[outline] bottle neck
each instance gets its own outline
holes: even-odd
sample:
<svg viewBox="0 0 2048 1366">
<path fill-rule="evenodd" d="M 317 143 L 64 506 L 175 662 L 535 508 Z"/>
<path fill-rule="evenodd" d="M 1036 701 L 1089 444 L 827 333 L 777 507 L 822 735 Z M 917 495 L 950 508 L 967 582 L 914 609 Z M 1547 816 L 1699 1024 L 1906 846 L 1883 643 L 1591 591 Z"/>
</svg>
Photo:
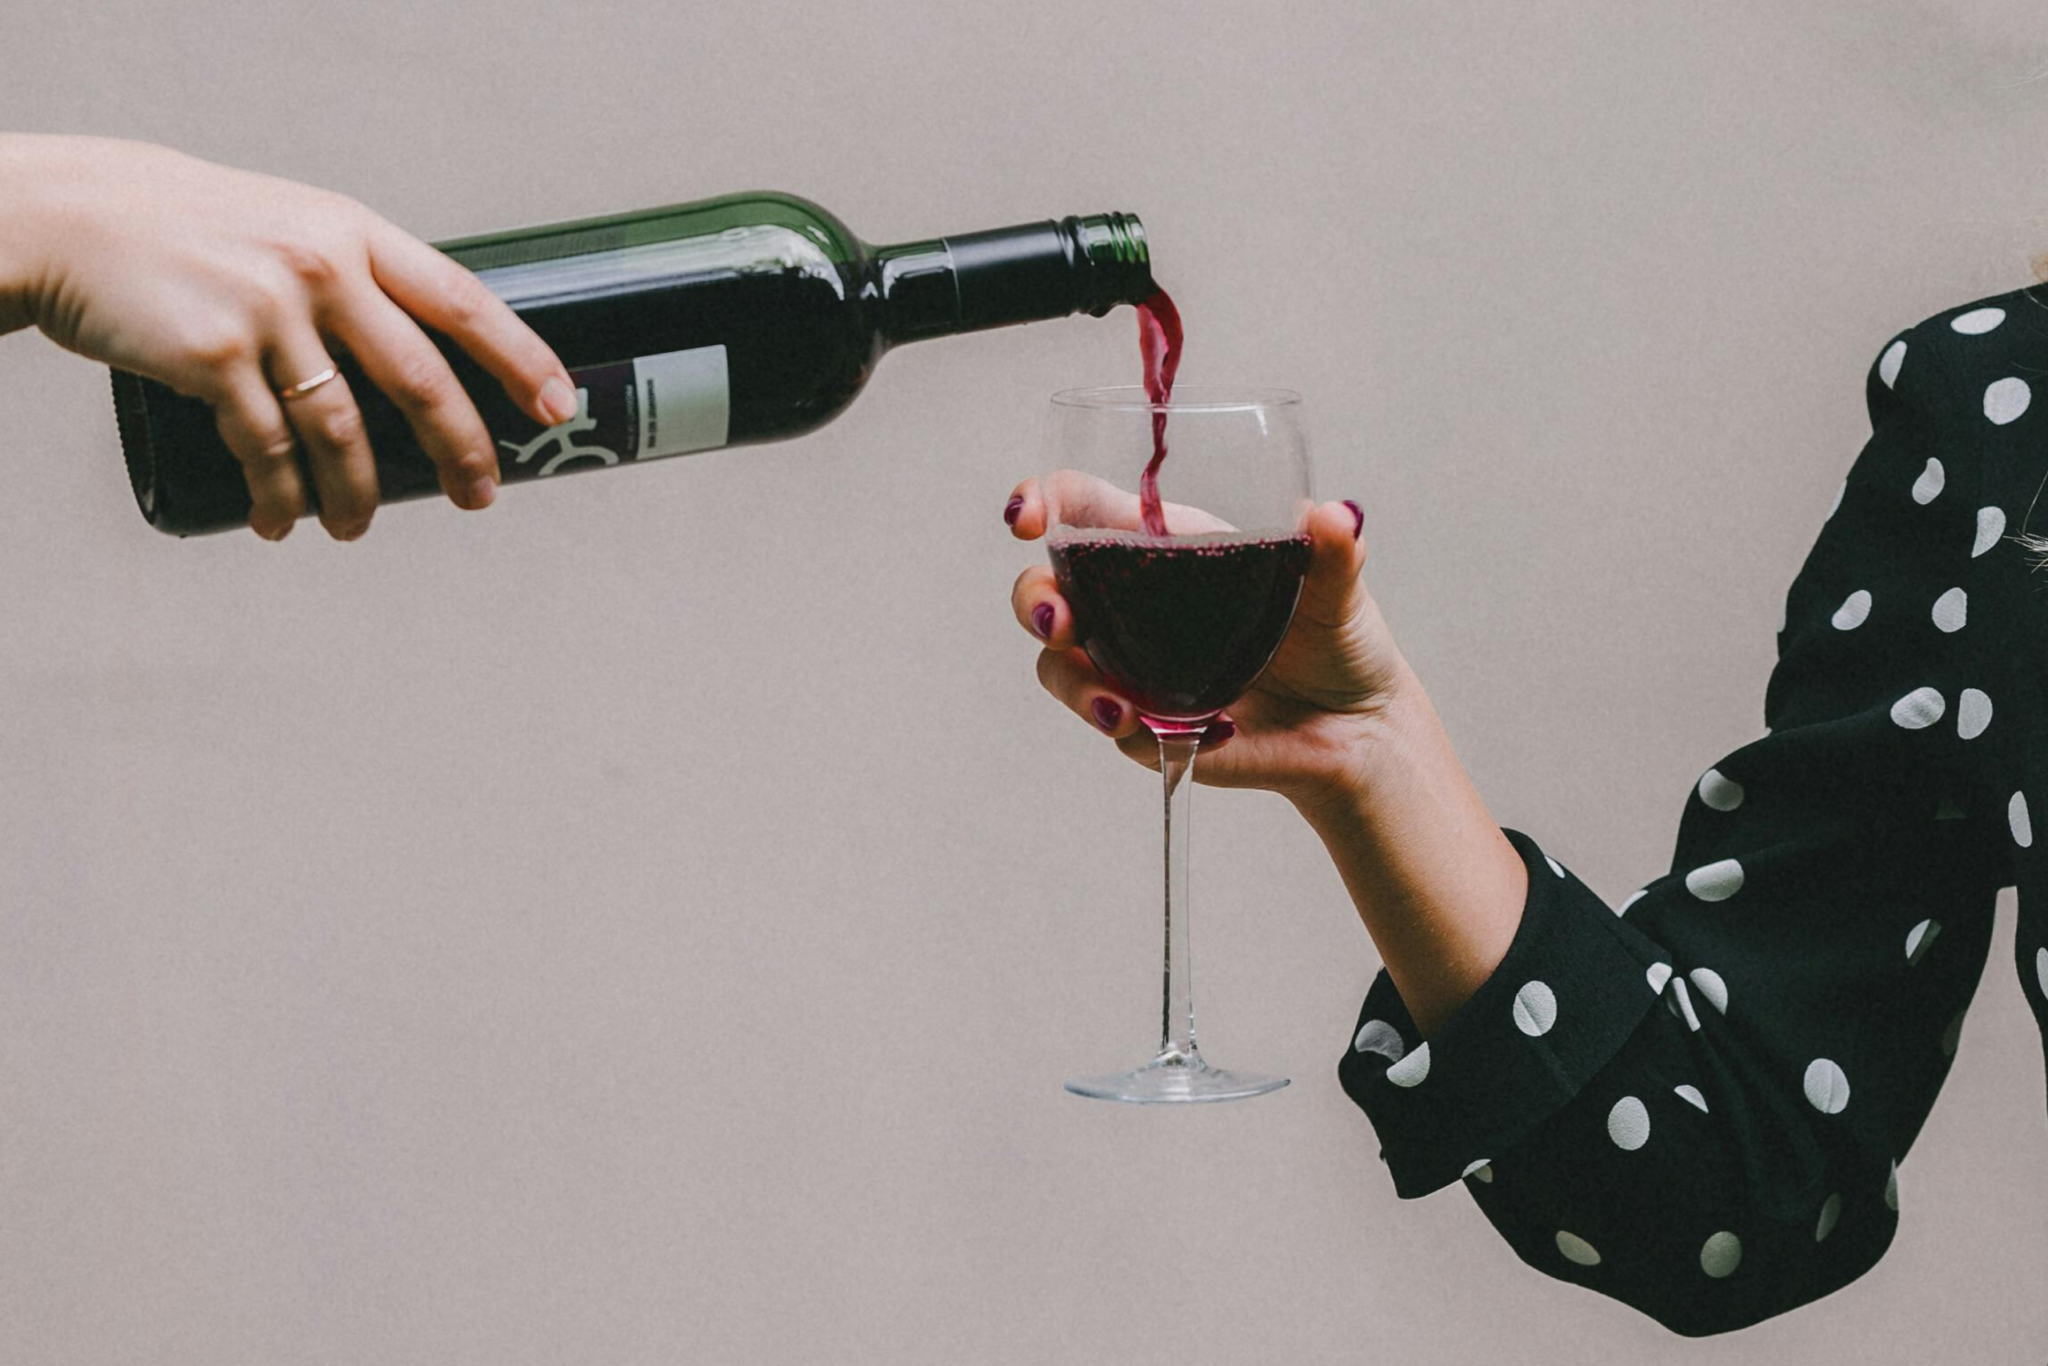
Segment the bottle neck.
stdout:
<svg viewBox="0 0 2048 1366">
<path fill-rule="evenodd" d="M 1116 305 L 1140 303 L 1154 291 L 1144 228 L 1136 215 L 1115 213 L 1035 223 L 882 248 L 874 252 L 880 331 L 891 344 L 1085 313 L 1100 316 Z"/>
</svg>

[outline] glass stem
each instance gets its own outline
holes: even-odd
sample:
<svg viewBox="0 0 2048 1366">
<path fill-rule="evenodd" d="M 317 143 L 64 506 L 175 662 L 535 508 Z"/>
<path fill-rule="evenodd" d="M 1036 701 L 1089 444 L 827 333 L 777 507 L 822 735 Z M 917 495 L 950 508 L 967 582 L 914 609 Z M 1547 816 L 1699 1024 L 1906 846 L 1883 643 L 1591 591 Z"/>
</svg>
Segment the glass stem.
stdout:
<svg viewBox="0 0 2048 1366">
<path fill-rule="evenodd" d="M 1164 802 L 1164 941 L 1162 995 L 1162 1033 L 1159 1063 L 1170 1065 L 1201 1065 L 1195 1039 L 1189 928 L 1189 860 L 1191 804 L 1194 785 L 1191 774 L 1202 732 L 1160 732 L 1159 736 Z"/>
</svg>

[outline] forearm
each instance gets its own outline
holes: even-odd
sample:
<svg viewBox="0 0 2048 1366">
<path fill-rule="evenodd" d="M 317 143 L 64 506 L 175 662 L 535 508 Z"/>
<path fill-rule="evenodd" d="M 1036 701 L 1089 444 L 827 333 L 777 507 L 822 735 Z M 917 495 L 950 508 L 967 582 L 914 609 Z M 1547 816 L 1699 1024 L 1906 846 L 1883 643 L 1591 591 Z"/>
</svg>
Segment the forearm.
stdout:
<svg viewBox="0 0 2048 1366">
<path fill-rule="evenodd" d="M 44 268 L 39 240 L 38 205 L 46 195 L 50 158 L 58 138 L 0 132 L 0 335 L 25 327 L 35 322 L 35 302 Z"/>
<path fill-rule="evenodd" d="M 1464 771 L 1433 707 L 1412 674 L 1404 672 L 1403 688 L 1357 747 L 1351 778 L 1335 791 L 1299 807 L 1323 841 L 1417 1026 L 1426 1038 L 1473 994 L 1504 957 L 1519 925 L 1527 890 L 1527 868 L 1491 816 Z"/>
</svg>

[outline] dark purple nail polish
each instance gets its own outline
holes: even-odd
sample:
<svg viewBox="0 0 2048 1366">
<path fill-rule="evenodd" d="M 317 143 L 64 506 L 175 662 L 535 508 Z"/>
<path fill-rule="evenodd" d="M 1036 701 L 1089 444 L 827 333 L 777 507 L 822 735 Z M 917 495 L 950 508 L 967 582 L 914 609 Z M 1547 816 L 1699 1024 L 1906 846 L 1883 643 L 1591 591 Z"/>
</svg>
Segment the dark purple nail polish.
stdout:
<svg viewBox="0 0 2048 1366">
<path fill-rule="evenodd" d="M 1053 628 L 1055 613 L 1053 606 L 1049 603 L 1040 603 L 1032 609 L 1030 616 L 1033 629 L 1043 639 L 1049 639 Z"/>
<path fill-rule="evenodd" d="M 1002 516 L 1007 526 L 1015 527 L 1024 505 L 1024 497 L 1020 494 L 1013 495 L 1006 505 Z"/>
<path fill-rule="evenodd" d="M 1343 504 L 1352 512 L 1354 519 L 1354 540 L 1358 539 L 1362 531 L 1364 514 L 1361 506 L 1355 500 L 1345 499 Z"/>
<path fill-rule="evenodd" d="M 1205 745 L 1217 745 L 1233 737 L 1237 731 L 1235 723 L 1229 719 L 1220 717 L 1208 725 L 1202 733 L 1201 742 Z"/>
<path fill-rule="evenodd" d="M 1098 726 L 1106 732 L 1112 732 L 1120 725 L 1123 715 L 1123 708 L 1117 701 L 1105 696 L 1098 696 L 1091 704 L 1091 710 Z"/>
</svg>

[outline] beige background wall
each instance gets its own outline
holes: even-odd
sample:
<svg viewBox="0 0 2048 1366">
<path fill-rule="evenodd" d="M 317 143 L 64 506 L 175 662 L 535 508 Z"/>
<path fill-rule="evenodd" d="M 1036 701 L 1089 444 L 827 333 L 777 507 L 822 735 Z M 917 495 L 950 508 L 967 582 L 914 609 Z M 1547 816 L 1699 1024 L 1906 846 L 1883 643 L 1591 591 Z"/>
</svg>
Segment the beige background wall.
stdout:
<svg viewBox="0 0 2048 1366">
<path fill-rule="evenodd" d="M 510 493 L 486 516 L 405 506 L 359 544 L 160 539 L 135 514 L 120 471 L 103 372 L 26 335 L 0 347 L 0 1342 L 17 1363 L 1306 1362 L 2035 1361 L 2048 1330 L 2048 1149 L 2041 1061 L 2001 937 L 1947 1097 L 1903 1172 L 1905 1229 L 1885 1265 L 1837 1298 L 1733 1339 L 1686 1345 L 1627 1310 L 1522 1269 L 1459 1193 L 1399 1204 L 1333 1071 L 1375 958 L 1317 845 L 1277 799 L 1204 793 L 1196 858 L 1200 999 L 1214 1057 L 1296 1077 L 1278 1097 L 1191 1112 L 1121 1109 L 1065 1096 L 1060 1078 L 1135 1060 L 1152 1017 L 1154 789 L 1039 693 L 1004 594 L 1030 556 L 997 521 L 1051 389 L 1135 374 L 1130 318 L 1043 326 L 893 355 L 853 413 L 809 441 Z M 1291 384 L 1311 396 L 1321 491 L 1368 507 L 1373 586 L 1494 806 L 1616 900 L 1665 865 L 1683 797 L 1701 767 L 1757 734 L 1780 599 L 1864 434 L 1863 370 L 1892 331 L 1950 303 L 2019 284 L 2048 231 L 2047 21 L 2027 3 L 1089 4 L 90 4 L 11 0 L 0 15 L 0 127 L 134 135 L 348 190 L 429 238 L 770 185 L 814 195 L 875 241 L 1116 207 L 1141 211 L 1192 329 L 1187 377 Z"/>
</svg>

